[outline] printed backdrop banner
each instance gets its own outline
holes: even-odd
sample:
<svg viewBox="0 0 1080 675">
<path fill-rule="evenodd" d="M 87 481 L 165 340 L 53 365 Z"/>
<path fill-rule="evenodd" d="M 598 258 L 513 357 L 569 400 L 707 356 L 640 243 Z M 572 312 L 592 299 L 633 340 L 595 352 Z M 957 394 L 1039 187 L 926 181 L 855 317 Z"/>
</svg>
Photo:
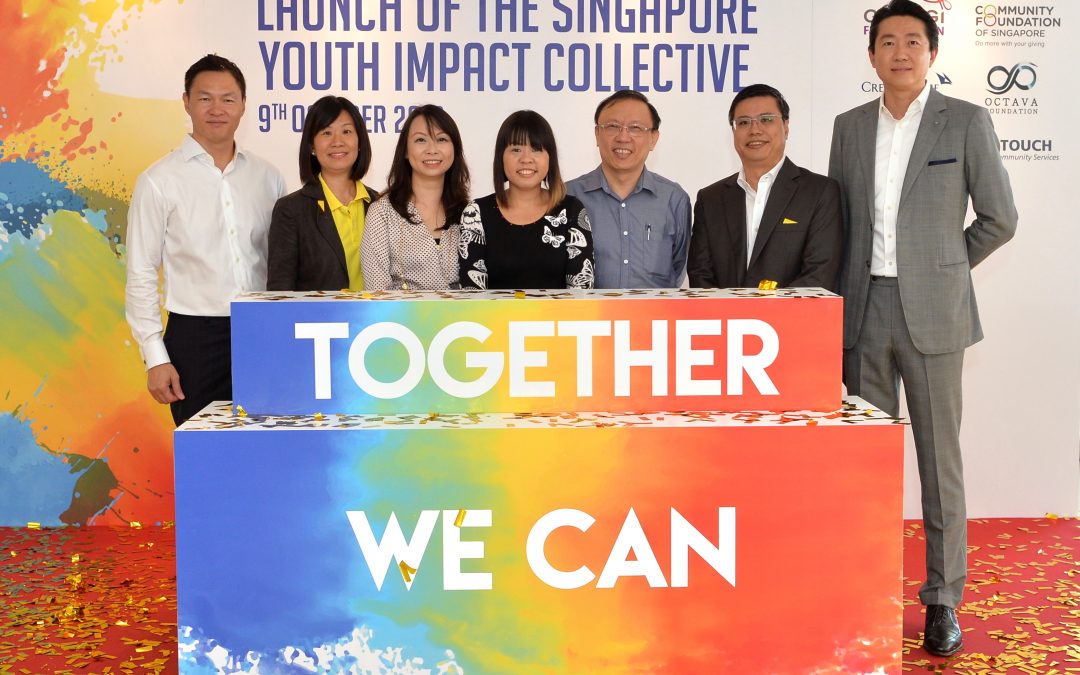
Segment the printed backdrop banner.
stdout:
<svg viewBox="0 0 1080 675">
<path fill-rule="evenodd" d="M 454 116 L 461 128 L 475 196 L 490 193 L 495 131 L 508 113 L 525 107 L 540 111 L 556 129 L 562 174 L 572 178 L 597 166 L 592 111 L 615 87 L 639 87 L 658 106 L 662 119 L 659 142 L 647 161 L 651 170 L 679 182 L 691 195 L 739 168 L 725 116 L 735 91 L 755 81 L 777 85 L 792 107 L 787 155 L 802 167 L 825 172 L 832 122 L 838 113 L 880 95 L 880 84 L 866 57 L 869 17 L 884 0 L 688 0 L 684 2 L 548 0 L 467 2 L 438 0 L 161 0 L 73 2 L 0 2 L 0 311 L 0 525 L 155 522 L 173 519 L 169 413 L 146 394 L 143 365 L 122 314 L 127 206 L 137 174 L 176 146 L 190 126 L 180 101 L 185 69 L 211 51 L 234 59 L 247 74 L 247 109 L 238 134 L 240 144 L 273 161 L 296 189 L 298 134 L 307 106 L 326 93 L 348 96 L 362 107 L 371 135 L 374 161 L 365 181 L 382 189 L 401 122 L 411 105 L 436 102 Z M 943 92 L 985 105 L 992 112 L 1021 217 L 1017 238 L 973 271 L 986 339 L 966 354 L 963 443 L 971 516 L 1031 516 L 1078 512 L 1077 430 L 1080 413 L 1080 304 L 1061 301 L 1077 291 L 1074 257 L 1080 242 L 1070 205 L 1076 175 L 1077 41 L 1069 38 L 1080 20 L 1076 2 L 1027 0 L 991 4 L 975 0 L 919 0 L 939 19 L 941 48 L 929 78 Z M 918 479 L 908 459 L 908 515 L 918 515 Z M 1038 399 L 1037 419 L 1017 411 Z"/>
<path fill-rule="evenodd" d="M 809 289 L 772 291 L 740 290 L 611 292 L 591 291 L 537 293 L 492 292 L 459 294 L 398 292 L 362 295 L 265 293 L 246 296 L 233 304 L 233 396 L 246 412 L 258 414 L 532 412 L 698 410 L 835 410 L 840 402 L 841 298 L 825 291 Z"/>
<path fill-rule="evenodd" d="M 901 646 L 902 426 L 854 398 L 841 412 L 804 414 L 522 415 L 232 417 L 227 409 L 194 419 L 176 433 L 177 571 L 181 672 L 270 672 L 307 663 L 313 671 L 448 673 L 712 673 L 899 672 Z"/>
</svg>

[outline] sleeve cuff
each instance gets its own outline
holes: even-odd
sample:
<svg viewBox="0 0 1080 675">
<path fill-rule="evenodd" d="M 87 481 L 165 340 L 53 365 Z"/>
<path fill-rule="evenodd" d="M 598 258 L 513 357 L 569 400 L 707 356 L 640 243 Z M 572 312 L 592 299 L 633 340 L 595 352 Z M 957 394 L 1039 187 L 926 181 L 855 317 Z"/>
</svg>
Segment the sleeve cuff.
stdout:
<svg viewBox="0 0 1080 675">
<path fill-rule="evenodd" d="M 147 370 L 159 365 L 170 362 L 170 358 L 163 342 L 160 337 L 156 337 L 149 340 L 141 346 L 141 351 L 144 363 Z"/>
</svg>

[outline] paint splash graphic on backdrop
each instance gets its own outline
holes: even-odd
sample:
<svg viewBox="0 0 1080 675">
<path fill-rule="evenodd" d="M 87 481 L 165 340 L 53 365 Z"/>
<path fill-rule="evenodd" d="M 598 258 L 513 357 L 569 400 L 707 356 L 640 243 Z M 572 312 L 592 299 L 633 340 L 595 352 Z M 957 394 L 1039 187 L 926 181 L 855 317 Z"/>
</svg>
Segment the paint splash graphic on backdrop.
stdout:
<svg viewBox="0 0 1080 675">
<path fill-rule="evenodd" d="M 183 130 L 166 124 L 138 124 L 147 118 L 175 122 L 177 103 L 122 97 L 99 90 L 96 74 L 121 58 L 115 45 L 127 24 L 150 4 L 141 0 L 0 3 L 0 19 L 5 37 L 0 47 L 0 199 L 0 351 L 0 494 L 0 525 L 45 524 L 122 524 L 129 521 L 159 522 L 173 519 L 168 409 L 153 403 L 145 391 L 145 373 L 123 317 L 124 245 L 127 202 L 136 173 L 162 154 Z"/>
</svg>

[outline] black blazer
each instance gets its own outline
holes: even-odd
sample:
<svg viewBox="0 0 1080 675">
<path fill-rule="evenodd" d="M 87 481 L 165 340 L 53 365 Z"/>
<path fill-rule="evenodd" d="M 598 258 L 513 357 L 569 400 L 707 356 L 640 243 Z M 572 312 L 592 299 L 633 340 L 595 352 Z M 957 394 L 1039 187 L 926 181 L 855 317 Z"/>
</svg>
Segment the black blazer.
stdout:
<svg viewBox="0 0 1080 675">
<path fill-rule="evenodd" d="M 770 191 L 748 266 L 746 247 L 746 216 L 745 191 L 737 184 L 738 173 L 702 189 L 698 194 L 694 209 L 694 220 L 688 259 L 688 275 L 690 287 L 756 287 L 764 279 L 776 281 L 780 287 L 821 287 L 835 291 L 843 253 L 843 236 L 839 186 L 835 181 L 796 166 L 790 159 L 785 159 Z"/>
<path fill-rule="evenodd" d="M 341 290 L 350 286 L 345 252 L 332 215 L 329 209 L 320 181 L 316 178 L 298 190 L 278 200 L 273 210 L 268 237 L 268 264 L 267 291 L 283 291 Z M 377 197 L 375 192 L 367 188 L 372 201 Z M 320 200 L 325 208 L 319 207 Z"/>
</svg>

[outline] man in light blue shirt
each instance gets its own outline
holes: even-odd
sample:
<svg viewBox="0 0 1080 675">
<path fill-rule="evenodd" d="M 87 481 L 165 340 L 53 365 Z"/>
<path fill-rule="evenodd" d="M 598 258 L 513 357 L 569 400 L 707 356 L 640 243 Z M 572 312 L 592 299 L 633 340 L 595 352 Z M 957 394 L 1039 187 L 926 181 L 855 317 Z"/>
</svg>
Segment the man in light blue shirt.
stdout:
<svg viewBox="0 0 1080 675">
<path fill-rule="evenodd" d="M 594 116 L 596 141 L 602 163 L 595 169 L 567 183 L 567 192 L 583 202 L 591 220 L 596 264 L 596 288 L 677 288 L 684 282 L 691 227 L 689 195 L 678 184 L 647 170 L 644 163 L 659 139 L 660 118 L 655 108 L 640 92 L 621 90 L 602 100 Z"/>
</svg>

